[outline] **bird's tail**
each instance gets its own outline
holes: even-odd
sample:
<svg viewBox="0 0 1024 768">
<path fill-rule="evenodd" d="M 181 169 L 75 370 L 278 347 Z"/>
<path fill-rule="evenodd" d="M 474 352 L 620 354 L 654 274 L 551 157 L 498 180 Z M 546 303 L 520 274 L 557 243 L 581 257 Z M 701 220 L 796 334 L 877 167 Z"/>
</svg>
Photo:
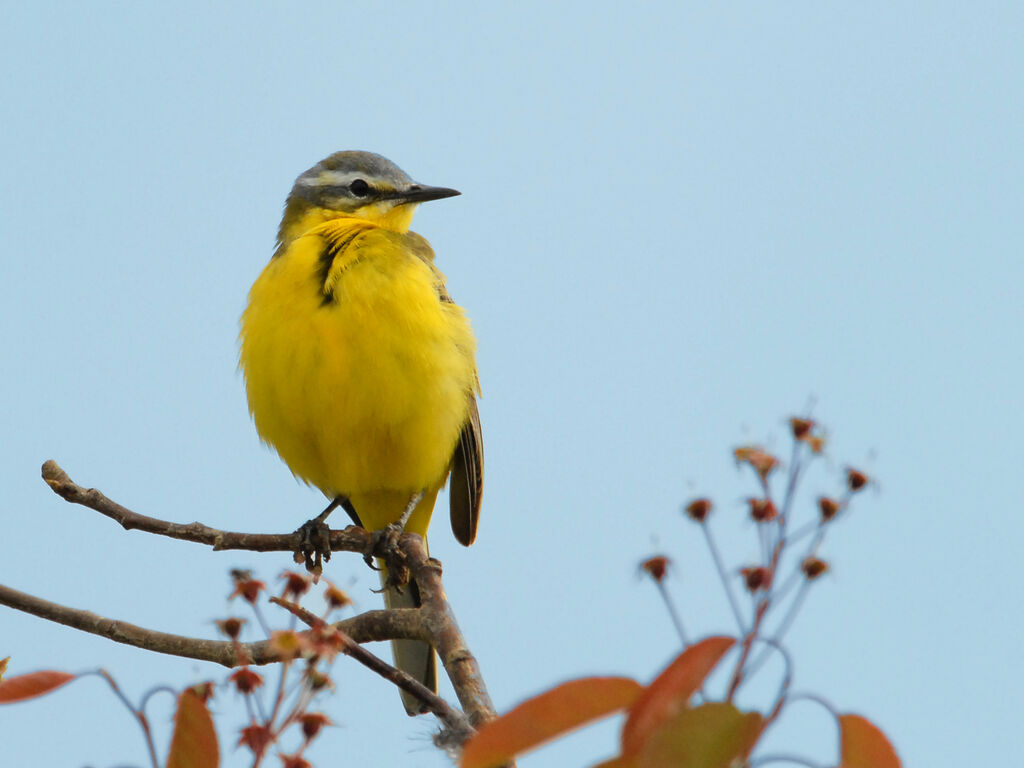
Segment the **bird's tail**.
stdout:
<svg viewBox="0 0 1024 768">
<path fill-rule="evenodd" d="M 393 640 L 392 644 L 395 666 L 405 672 L 431 690 L 436 693 L 438 688 L 436 655 L 432 647 L 427 643 L 415 640 Z M 399 592 L 397 588 L 388 585 L 387 581 L 388 577 L 386 568 L 379 561 L 381 578 L 387 609 L 420 607 L 419 591 L 415 582 L 411 581 Z M 409 716 L 422 714 L 427 711 L 418 699 L 404 691 L 400 691 L 402 701 Z"/>
</svg>

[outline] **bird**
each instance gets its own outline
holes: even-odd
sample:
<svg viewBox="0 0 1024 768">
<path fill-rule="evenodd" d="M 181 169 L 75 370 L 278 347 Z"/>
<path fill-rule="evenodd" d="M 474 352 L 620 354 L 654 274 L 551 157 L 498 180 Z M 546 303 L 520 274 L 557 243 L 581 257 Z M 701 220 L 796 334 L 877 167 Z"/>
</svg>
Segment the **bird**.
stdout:
<svg viewBox="0 0 1024 768">
<path fill-rule="evenodd" d="M 404 530 L 425 536 L 439 490 L 450 477 L 450 522 L 456 540 L 468 547 L 476 538 L 483 486 L 483 447 L 477 399 L 481 392 L 475 359 L 476 341 L 465 311 L 451 299 L 428 240 L 408 229 L 420 203 L 460 195 L 455 189 L 419 184 L 384 156 L 364 151 L 341 151 L 330 155 L 298 176 L 287 198 L 272 257 L 253 284 L 241 319 L 239 364 L 244 377 L 249 410 L 260 438 L 275 450 L 296 478 L 319 489 L 332 502 L 317 520 L 341 505 L 359 526 L 379 532 L 408 514 Z M 425 641 L 392 640 L 395 665 L 437 692 L 436 653 Z M 385 564 L 380 564 L 385 604 L 390 608 L 419 606 L 419 593 L 414 581 L 403 588 L 389 581 Z M 421 701 L 401 690 L 405 710 L 412 716 L 426 711 Z"/>
</svg>

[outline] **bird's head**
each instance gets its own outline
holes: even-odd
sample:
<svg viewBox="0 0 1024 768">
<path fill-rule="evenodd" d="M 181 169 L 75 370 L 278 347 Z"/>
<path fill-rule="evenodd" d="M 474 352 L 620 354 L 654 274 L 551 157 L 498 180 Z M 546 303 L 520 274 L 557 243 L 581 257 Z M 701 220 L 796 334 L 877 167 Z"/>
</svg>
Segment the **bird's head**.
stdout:
<svg viewBox="0 0 1024 768">
<path fill-rule="evenodd" d="M 331 155 L 300 175 L 297 179 L 288 197 L 278 236 L 279 243 L 284 245 L 319 223 L 339 217 L 350 217 L 368 220 L 379 226 L 401 233 L 408 231 L 416 206 L 420 203 L 461 194 L 453 189 L 416 184 L 407 174 L 386 158 L 373 153 L 358 151 L 342 151 Z"/>
</svg>

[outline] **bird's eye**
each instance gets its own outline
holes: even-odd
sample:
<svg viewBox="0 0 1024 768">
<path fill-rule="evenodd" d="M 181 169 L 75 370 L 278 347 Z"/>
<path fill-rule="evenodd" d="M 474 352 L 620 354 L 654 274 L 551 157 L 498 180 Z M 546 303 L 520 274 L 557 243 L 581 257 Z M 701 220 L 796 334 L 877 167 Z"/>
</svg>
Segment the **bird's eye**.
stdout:
<svg viewBox="0 0 1024 768">
<path fill-rule="evenodd" d="M 349 188 L 350 192 L 357 197 L 366 197 L 370 192 L 370 186 L 364 179 L 356 179 L 350 183 Z"/>
</svg>

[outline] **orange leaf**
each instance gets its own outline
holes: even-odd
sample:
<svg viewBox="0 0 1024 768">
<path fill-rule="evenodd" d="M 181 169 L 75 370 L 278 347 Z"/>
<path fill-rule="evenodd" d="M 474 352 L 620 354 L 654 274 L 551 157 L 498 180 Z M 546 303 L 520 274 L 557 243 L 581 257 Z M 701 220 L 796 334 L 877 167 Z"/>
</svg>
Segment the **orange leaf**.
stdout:
<svg viewBox="0 0 1024 768">
<path fill-rule="evenodd" d="M 644 691 L 631 708 L 622 731 L 622 749 L 624 755 L 637 755 L 652 733 L 659 728 L 663 721 L 673 716 L 685 707 L 695 691 L 699 690 L 706 677 L 720 660 L 736 643 L 731 637 L 717 636 L 708 638 L 688 648 L 673 661 Z"/>
<path fill-rule="evenodd" d="M 635 763 L 646 768 L 726 768 L 743 764 L 757 742 L 762 730 L 763 717 L 757 712 L 742 713 L 729 703 L 716 702 L 682 710 L 663 721 L 642 746 L 642 750 Z"/>
<path fill-rule="evenodd" d="M 219 764 L 219 748 L 215 728 L 204 698 L 201 686 L 199 692 L 194 688 L 185 689 L 178 697 L 178 706 L 174 717 L 175 725 L 167 761 L 166 768 L 216 768 Z"/>
<path fill-rule="evenodd" d="M 78 676 L 60 671 L 45 670 L 13 677 L 0 681 L 0 703 L 10 703 L 32 699 L 46 694 L 64 685 Z"/>
<path fill-rule="evenodd" d="M 631 679 L 622 677 L 592 677 L 567 682 L 526 701 L 494 720 L 487 723 L 466 743 L 461 756 L 460 768 L 486 768 L 499 765 L 524 752 L 588 722 L 630 706 L 643 691 L 642 685 Z"/>
<path fill-rule="evenodd" d="M 838 717 L 841 734 L 841 761 L 840 768 L 901 768 L 901 764 L 893 746 L 880 729 L 865 718 L 850 713 Z"/>
</svg>

